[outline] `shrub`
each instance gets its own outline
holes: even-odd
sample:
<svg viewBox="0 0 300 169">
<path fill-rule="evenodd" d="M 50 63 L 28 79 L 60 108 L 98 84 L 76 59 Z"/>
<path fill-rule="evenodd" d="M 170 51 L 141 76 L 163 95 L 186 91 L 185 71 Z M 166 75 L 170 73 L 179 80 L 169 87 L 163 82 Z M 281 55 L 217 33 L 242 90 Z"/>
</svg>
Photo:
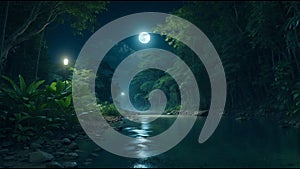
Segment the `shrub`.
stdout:
<svg viewBox="0 0 300 169">
<path fill-rule="evenodd" d="M 120 116 L 120 115 L 114 104 L 110 104 L 106 102 L 103 102 L 105 103 L 99 104 L 100 112 L 101 110 L 102 115 L 107 116 Z"/>
</svg>

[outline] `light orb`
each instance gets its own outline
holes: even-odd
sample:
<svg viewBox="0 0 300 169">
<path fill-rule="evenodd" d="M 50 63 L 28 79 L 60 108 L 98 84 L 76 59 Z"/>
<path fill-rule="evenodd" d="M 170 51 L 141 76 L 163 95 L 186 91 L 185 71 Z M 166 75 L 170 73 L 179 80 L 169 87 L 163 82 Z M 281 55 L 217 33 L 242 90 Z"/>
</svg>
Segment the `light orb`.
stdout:
<svg viewBox="0 0 300 169">
<path fill-rule="evenodd" d="M 142 32 L 138 35 L 140 36 L 138 37 L 140 42 L 144 44 L 146 44 L 150 42 L 150 34 L 146 32 Z"/>
<path fill-rule="evenodd" d="M 64 65 L 68 65 L 69 61 L 66 57 L 63 61 Z"/>
</svg>

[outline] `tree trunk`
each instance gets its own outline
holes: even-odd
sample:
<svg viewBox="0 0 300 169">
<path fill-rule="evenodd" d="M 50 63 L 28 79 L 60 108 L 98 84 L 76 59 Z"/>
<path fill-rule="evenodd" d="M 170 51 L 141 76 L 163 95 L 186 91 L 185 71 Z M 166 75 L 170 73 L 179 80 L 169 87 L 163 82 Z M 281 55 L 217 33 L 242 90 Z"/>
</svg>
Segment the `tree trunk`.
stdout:
<svg viewBox="0 0 300 169">
<path fill-rule="evenodd" d="M 8 51 L 4 51 L 3 49 L 5 36 L 6 28 L 7 21 L 8 15 L 9 5 L 9 1 L 7 1 L 6 4 L 5 13 L 3 26 L 2 33 L 1 41 L 0 54 L 0 77 L 3 73 L 3 68 L 4 70 L 3 63 L 3 61 L 2 63 L 4 57 L 7 56 Z"/>
<path fill-rule="evenodd" d="M 38 75 L 39 63 L 41 51 L 43 39 L 44 34 L 44 30 L 42 34 L 43 35 L 41 35 L 39 47 L 37 59 L 36 67 L 35 76 L 35 80 L 39 79 L 38 78 Z"/>
<path fill-rule="evenodd" d="M 4 49 L 3 51 L 2 49 L 2 52 L 0 56 L 0 75 L 1 77 L 4 73 L 4 69 L 6 62 L 6 60 L 8 53 L 9 50 L 8 49 Z"/>
</svg>

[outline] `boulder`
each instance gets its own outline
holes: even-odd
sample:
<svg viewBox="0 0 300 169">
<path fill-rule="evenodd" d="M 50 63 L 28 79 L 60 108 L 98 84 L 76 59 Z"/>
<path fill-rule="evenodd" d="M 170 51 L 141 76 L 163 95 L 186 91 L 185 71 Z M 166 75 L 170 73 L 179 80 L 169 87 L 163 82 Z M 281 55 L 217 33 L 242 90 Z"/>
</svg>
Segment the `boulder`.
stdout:
<svg viewBox="0 0 300 169">
<path fill-rule="evenodd" d="M 71 144 L 71 140 L 69 138 L 65 138 L 62 140 L 63 144 L 67 145 Z"/>
<path fill-rule="evenodd" d="M 121 131 L 123 130 L 123 126 L 119 126 L 114 128 L 116 129 L 114 130 Z"/>
<path fill-rule="evenodd" d="M 44 166 L 47 168 L 64 168 L 62 167 L 64 166 L 59 163 L 55 161 L 53 161 L 48 163 Z"/>
<path fill-rule="evenodd" d="M 76 135 L 74 134 L 68 134 L 68 138 L 72 140 L 75 140 L 76 139 Z"/>
<path fill-rule="evenodd" d="M 64 156 L 65 153 L 63 152 L 55 152 L 52 154 L 56 157 L 59 157 Z"/>
<path fill-rule="evenodd" d="M 79 147 L 77 143 L 74 142 L 72 143 L 68 146 L 69 149 L 74 150 L 79 149 Z"/>
<path fill-rule="evenodd" d="M 89 162 L 84 162 L 83 165 L 87 166 L 93 163 Z"/>
<path fill-rule="evenodd" d="M 9 149 L 5 148 L 6 149 L 0 149 L 0 153 L 1 155 L 5 154 L 9 152 Z"/>
<path fill-rule="evenodd" d="M 247 119 L 248 118 L 244 117 L 240 116 L 241 117 L 236 117 L 235 120 L 238 121 L 243 121 Z"/>
<path fill-rule="evenodd" d="M 84 160 L 87 162 L 92 162 L 94 160 L 90 158 L 88 158 Z"/>
<path fill-rule="evenodd" d="M 30 146 L 30 148 L 36 150 L 41 148 L 42 146 L 40 144 L 36 143 L 31 143 Z"/>
<path fill-rule="evenodd" d="M 77 162 L 63 162 L 62 165 L 66 168 L 76 168 L 78 166 Z"/>
<path fill-rule="evenodd" d="M 94 157 L 98 157 L 99 155 L 96 153 L 92 153 L 90 154 Z"/>
<path fill-rule="evenodd" d="M 5 161 L 10 161 L 15 159 L 15 157 L 13 156 L 6 156 L 2 159 Z"/>
<path fill-rule="evenodd" d="M 295 124 L 295 128 L 300 128 L 300 122 L 299 122 Z"/>
<path fill-rule="evenodd" d="M 9 147 L 14 145 L 14 143 L 10 141 L 3 141 L 1 145 L 2 149 L 3 148 Z"/>
<path fill-rule="evenodd" d="M 104 150 L 100 147 L 97 147 L 94 151 L 96 152 Z"/>
<path fill-rule="evenodd" d="M 203 110 L 205 111 L 199 111 L 198 116 L 207 116 L 209 111 L 207 110 Z"/>
<path fill-rule="evenodd" d="M 33 152 L 29 154 L 29 162 L 35 163 L 44 162 L 51 161 L 54 157 L 53 155 L 42 151 L 35 151 L 37 152 Z"/>
<path fill-rule="evenodd" d="M 63 159 L 68 160 L 72 160 L 77 158 L 80 156 L 76 153 L 66 153 L 63 158 Z"/>
</svg>

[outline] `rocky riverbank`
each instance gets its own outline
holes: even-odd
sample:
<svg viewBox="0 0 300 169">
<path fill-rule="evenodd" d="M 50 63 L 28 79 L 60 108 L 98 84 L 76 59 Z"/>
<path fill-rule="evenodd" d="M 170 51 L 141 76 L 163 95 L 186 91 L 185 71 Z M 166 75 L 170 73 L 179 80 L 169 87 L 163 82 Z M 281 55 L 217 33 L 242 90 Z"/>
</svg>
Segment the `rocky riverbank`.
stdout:
<svg viewBox="0 0 300 169">
<path fill-rule="evenodd" d="M 99 156 L 99 152 L 103 150 L 100 147 L 96 149 L 88 154 L 85 152 L 84 147 L 80 147 L 78 143 L 90 139 L 86 134 L 81 128 L 79 124 L 71 130 L 49 131 L 50 135 L 46 137 L 42 137 L 38 139 L 29 141 L 24 143 L 17 143 L 11 140 L 3 140 L 0 144 L 0 168 L 24 168 L 22 167 L 31 168 L 70 168 L 83 167 L 91 164 L 93 160 Z M 111 125 L 120 121 L 121 121 L 121 118 L 111 116 L 113 117 L 105 117 Z M 80 157 L 84 154 L 84 158 Z"/>
<path fill-rule="evenodd" d="M 300 118 L 299 114 L 297 117 L 296 115 L 292 116 L 288 116 L 283 112 L 261 112 L 257 111 L 255 112 L 251 111 L 239 110 L 234 110 L 236 111 L 231 111 L 231 113 L 225 113 L 224 116 L 228 116 L 234 118 L 238 121 L 244 121 L 254 119 L 268 119 L 272 121 L 280 127 L 285 128 L 294 128 L 299 129 L 300 127 Z"/>
<path fill-rule="evenodd" d="M 20 167 L 57 168 L 72 168 L 88 166 L 99 156 L 99 152 L 103 150 L 99 147 L 91 152 L 85 152 L 85 147 L 80 147 L 79 142 L 83 142 L 90 139 L 88 137 L 79 124 L 77 124 L 73 129 L 69 130 L 63 129 L 59 131 L 49 131 L 49 136 L 39 138 L 39 139 L 29 141 L 25 143 L 17 143 L 11 140 L 5 140 L 0 142 L 0 167 L 16 168 Z M 242 111 L 237 111 L 230 114 L 225 113 L 224 116 L 233 118 L 237 121 L 241 121 L 251 120 L 256 118 L 271 119 L 281 127 L 284 128 L 300 128 L 300 117 L 287 117 L 280 113 L 256 113 L 248 112 L 238 113 Z M 122 130 L 122 117 L 108 116 L 104 118 L 117 130 Z"/>
</svg>

